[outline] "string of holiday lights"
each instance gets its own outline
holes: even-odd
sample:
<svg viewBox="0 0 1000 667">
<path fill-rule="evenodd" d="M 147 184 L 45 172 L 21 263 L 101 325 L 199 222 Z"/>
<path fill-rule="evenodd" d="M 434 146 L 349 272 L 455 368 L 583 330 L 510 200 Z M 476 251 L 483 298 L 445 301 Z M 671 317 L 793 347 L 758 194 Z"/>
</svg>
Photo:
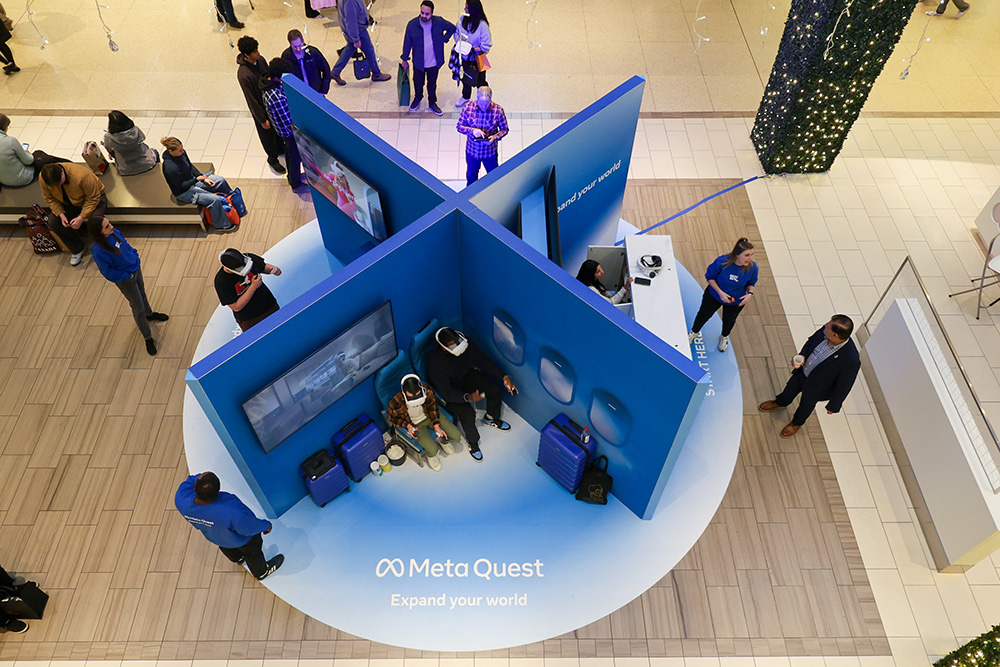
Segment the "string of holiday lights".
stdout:
<svg viewBox="0 0 1000 667">
<path fill-rule="evenodd" d="M 539 22 L 533 18 L 537 6 L 538 0 L 526 0 L 526 4 L 531 4 L 532 8 L 525 27 L 525 34 L 529 48 L 536 47 L 541 47 L 542 45 L 534 40 L 531 36 L 529 31 L 531 24 L 536 24 Z"/>
<path fill-rule="evenodd" d="M 913 54 L 903 59 L 903 61 L 908 63 L 904 70 L 899 75 L 900 80 L 904 80 L 908 77 L 914 60 L 925 41 L 930 41 L 930 38 L 926 36 L 927 31 L 930 24 L 934 17 L 929 16 L 926 21 L 919 41 L 916 49 Z"/>
<path fill-rule="evenodd" d="M 119 47 L 112 37 L 113 32 L 104 20 L 102 9 L 110 9 L 110 7 L 105 5 L 101 5 L 98 0 L 94 0 L 98 15 L 109 42 L 109 47 L 112 52 L 118 52 Z"/>
<path fill-rule="evenodd" d="M 702 0 L 698 0 L 695 12 L 695 17 L 692 26 L 692 30 L 699 39 L 694 51 L 696 55 L 698 53 L 702 42 L 710 42 L 710 38 L 703 36 L 698 32 L 697 27 L 698 22 L 706 19 L 706 15 L 699 15 L 702 2 Z"/>
<path fill-rule="evenodd" d="M 34 21 L 35 12 L 32 7 L 34 0 L 26 0 L 26 12 L 30 23 L 38 35 L 41 42 L 40 49 L 44 50 L 49 41 L 44 36 Z"/>
<path fill-rule="evenodd" d="M 1000 625 L 994 625 L 991 629 L 935 662 L 933 667 L 995 667 L 1000 664 Z"/>
<path fill-rule="evenodd" d="M 839 153 L 850 129 L 858 117 L 875 81 L 887 62 L 913 12 L 912 0 L 850 0 L 847 7 L 832 7 L 829 0 L 793 0 L 772 71 L 750 136 L 766 173 L 814 173 L 828 170 Z"/>
</svg>

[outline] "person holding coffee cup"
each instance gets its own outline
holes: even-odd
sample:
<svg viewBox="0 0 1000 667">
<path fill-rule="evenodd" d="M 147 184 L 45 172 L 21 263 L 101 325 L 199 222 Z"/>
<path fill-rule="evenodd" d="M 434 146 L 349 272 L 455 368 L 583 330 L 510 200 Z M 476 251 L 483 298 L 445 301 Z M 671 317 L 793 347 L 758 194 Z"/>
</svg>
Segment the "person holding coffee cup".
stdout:
<svg viewBox="0 0 1000 667">
<path fill-rule="evenodd" d="M 688 336 L 690 344 L 699 335 L 702 327 L 721 306 L 722 309 L 722 329 L 717 348 L 721 352 L 725 352 L 728 347 L 730 334 L 741 311 L 753 296 L 758 277 L 758 266 L 753 262 L 754 246 L 744 237 L 739 239 L 730 253 L 716 258 L 708 267 L 705 274 L 708 285 L 704 292 L 701 305 Z"/>
<path fill-rule="evenodd" d="M 793 361 L 794 369 L 783 391 L 773 399 L 762 402 L 757 408 L 761 411 L 772 411 L 790 405 L 796 396 L 801 394 L 800 403 L 791 420 L 781 431 L 781 436 L 786 438 L 794 436 L 810 415 L 819 401 L 827 400 L 827 414 L 833 414 L 839 412 L 855 381 L 861 365 L 858 349 L 850 337 L 854 327 L 853 322 L 847 315 L 837 314 L 809 338 Z"/>
</svg>

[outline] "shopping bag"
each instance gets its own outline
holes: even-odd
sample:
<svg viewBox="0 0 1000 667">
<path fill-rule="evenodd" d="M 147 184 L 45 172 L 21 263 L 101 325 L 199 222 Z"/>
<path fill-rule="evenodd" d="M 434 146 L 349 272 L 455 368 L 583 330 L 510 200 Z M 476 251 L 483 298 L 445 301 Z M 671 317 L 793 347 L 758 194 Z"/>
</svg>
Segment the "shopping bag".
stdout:
<svg viewBox="0 0 1000 667">
<path fill-rule="evenodd" d="M 353 64 L 355 77 L 359 80 L 367 79 L 371 77 L 371 64 L 362 52 L 359 58 L 356 55 Z"/>
<path fill-rule="evenodd" d="M 398 102 L 399 106 L 408 106 L 410 102 L 411 92 L 410 82 L 408 74 L 408 69 L 404 69 L 402 65 L 398 65 L 397 82 Z"/>
<path fill-rule="evenodd" d="M 47 216 L 40 206 L 36 205 L 17 221 L 26 231 L 35 254 L 47 254 L 60 252 L 60 248 L 52 233 L 47 226 Z"/>
<path fill-rule="evenodd" d="M 99 176 L 103 175 L 108 169 L 108 163 L 96 142 L 89 141 L 84 144 L 82 155 L 87 165 L 91 168 L 93 172 Z"/>
<path fill-rule="evenodd" d="M 476 65 L 479 72 L 484 72 L 490 69 L 491 66 L 485 53 L 481 53 L 476 56 Z"/>
<path fill-rule="evenodd" d="M 608 461 L 607 456 L 600 456 L 589 464 L 583 475 L 575 497 L 579 500 L 593 504 L 606 505 L 608 496 L 614 479 L 607 473 Z"/>
<path fill-rule="evenodd" d="M 241 190 L 237 187 L 228 194 L 225 198 L 236 211 L 240 218 L 247 216 L 247 210 Z"/>
</svg>

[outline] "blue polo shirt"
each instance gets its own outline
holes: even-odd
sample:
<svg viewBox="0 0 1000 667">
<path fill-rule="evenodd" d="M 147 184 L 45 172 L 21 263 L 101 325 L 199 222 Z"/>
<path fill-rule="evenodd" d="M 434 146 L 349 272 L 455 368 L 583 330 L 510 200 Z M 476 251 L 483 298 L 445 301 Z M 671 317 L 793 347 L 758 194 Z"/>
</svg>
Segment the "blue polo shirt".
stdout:
<svg viewBox="0 0 1000 667">
<path fill-rule="evenodd" d="M 715 280 L 723 292 L 738 300 L 746 293 L 746 288 L 755 285 L 758 279 L 758 268 L 755 262 L 750 267 L 741 267 L 734 264 L 725 265 L 730 255 L 721 255 L 712 262 L 707 269 L 705 275 L 706 280 Z M 717 301 L 722 302 L 717 292 L 709 287 L 709 292 Z"/>
<path fill-rule="evenodd" d="M 251 510 L 234 495 L 220 490 L 215 501 L 209 504 L 195 504 L 195 482 L 201 474 L 195 474 L 188 477 L 179 487 L 175 496 L 175 505 L 184 518 L 203 534 L 207 540 L 218 546 L 228 548 L 237 548 L 243 546 L 255 536 L 270 529 L 271 525 L 270 521 L 258 519 Z"/>
</svg>

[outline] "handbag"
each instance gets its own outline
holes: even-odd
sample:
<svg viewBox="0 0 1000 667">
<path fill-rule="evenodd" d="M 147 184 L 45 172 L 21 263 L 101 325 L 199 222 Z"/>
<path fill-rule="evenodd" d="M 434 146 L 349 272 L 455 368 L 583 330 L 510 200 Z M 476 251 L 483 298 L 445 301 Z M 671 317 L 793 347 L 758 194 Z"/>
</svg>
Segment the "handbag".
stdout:
<svg viewBox="0 0 1000 667">
<path fill-rule="evenodd" d="M 84 145 L 82 156 L 87 165 L 91 168 L 93 172 L 99 176 L 103 175 L 108 169 L 108 163 L 96 142 L 92 141 L 87 141 Z"/>
<path fill-rule="evenodd" d="M 331 8 L 335 8 L 337 4 L 335 0 L 311 0 L 311 6 L 314 11 L 318 11 L 322 9 Z"/>
<path fill-rule="evenodd" d="M 593 504 L 606 505 L 608 496 L 614 479 L 607 472 L 608 461 L 607 457 L 602 455 L 589 464 L 582 476 L 580 484 L 576 493 L 576 499 Z"/>
<path fill-rule="evenodd" d="M 461 39 L 455 43 L 454 50 L 464 57 L 471 53 L 473 48 L 471 43 L 468 40 Z"/>
<path fill-rule="evenodd" d="M 362 52 L 360 57 L 356 56 L 353 64 L 354 70 L 354 74 L 357 80 L 367 79 L 371 77 L 371 64 Z"/>
<path fill-rule="evenodd" d="M 401 64 L 398 67 L 397 80 L 398 106 L 408 106 L 410 102 L 411 89 L 410 88 L 410 82 L 408 74 L 408 69 L 404 69 Z"/>
<path fill-rule="evenodd" d="M 19 586 L 5 587 L 0 588 L 0 613 L 23 619 L 42 619 L 49 596 L 41 590 L 35 582 L 29 581 Z"/>
<path fill-rule="evenodd" d="M 476 65 L 479 72 L 484 72 L 490 69 L 491 66 L 485 53 L 481 53 L 476 56 Z"/>
<path fill-rule="evenodd" d="M 242 193 L 239 187 L 237 187 L 224 197 L 236 211 L 240 218 L 245 217 L 248 213 Z"/>
<path fill-rule="evenodd" d="M 62 251 L 47 225 L 47 217 L 41 207 L 36 205 L 17 221 L 26 231 L 35 254 L 47 254 Z"/>
</svg>

